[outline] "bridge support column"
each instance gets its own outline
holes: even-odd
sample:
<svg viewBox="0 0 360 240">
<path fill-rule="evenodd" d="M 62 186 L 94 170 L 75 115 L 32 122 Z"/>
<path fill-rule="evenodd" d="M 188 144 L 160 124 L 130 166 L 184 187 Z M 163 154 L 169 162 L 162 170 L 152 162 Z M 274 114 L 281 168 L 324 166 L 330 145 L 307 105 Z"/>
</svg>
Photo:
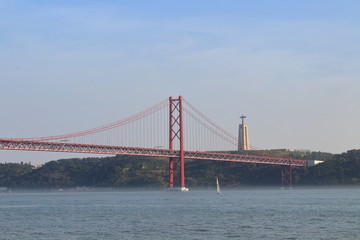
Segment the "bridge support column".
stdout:
<svg viewBox="0 0 360 240">
<path fill-rule="evenodd" d="M 181 191 L 189 191 L 185 186 L 185 174 L 184 170 L 185 166 L 184 151 L 183 123 L 182 105 L 182 96 L 178 96 L 180 98 L 176 99 L 169 97 L 169 149 L 171 150 L 175 149 L 175 142 L 179 150 L 179 158 L 177 159 L 173 158 L 169 158 L 169 184 L 168 186 L 171 190 L 174 186 L 174 181 L 175 179 L 179 181 L 179 186 Z"/>
<path fill-rule="evenodd" d="M 289 187 L 287 188 L 292 189 L 292 183 L 293 185 L 292 178 L 292 161 L 290 158 L 290 164 L 288 166 L 284 166 L 282 169 L 281 175 L 282 181 L 282 188 Z"/>
<path fill-rule="evenodd" d="M 174 160 L 173 158 L 169 158 L 169 182 L 168 187 L 171 188 L 174 186 Z"/>
</svg>

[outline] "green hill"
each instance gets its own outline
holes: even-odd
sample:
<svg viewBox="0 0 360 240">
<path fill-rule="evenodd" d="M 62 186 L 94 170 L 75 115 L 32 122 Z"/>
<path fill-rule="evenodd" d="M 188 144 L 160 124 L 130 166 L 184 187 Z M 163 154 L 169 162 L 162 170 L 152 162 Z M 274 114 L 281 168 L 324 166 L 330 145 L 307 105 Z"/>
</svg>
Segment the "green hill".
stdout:
<svg viewBox="0 0 360 240">
<path fill-rule="evenodd" d="M 167 174 L 168 160 L 164 158 L 125 156 L 119 156 L 114 157 L 74 159 L 63 159 L 49 162 L 36 169 L 29 164 L 18 164 L 12 163 L 0 164 L 0 187 L 19 188 L 54 188 L 95 187 L 130 187 L 163 188 L 167 186 L 168 172 Z M 279 186 L 281 177 L 281 166 L 255 164 L 223 162 L 199 160 L 186 160 L 185 166 L 187 187 L 206 187 L 214 185 L 214 180 L 217 175 L 221 181 L 221 185 L 225 187 L 270 185 Z M 269 155 L 281 157 L 289 157 L 301 159 L 315 159 L 326 160 L 322 164 L 309 168 L 294 168 L 293 172 L 295 185 L 360 185 L 360 150 L 351 150 L 346 153 L 335 155 L 327 153 L 299 151 L 292 152 L 282 151 L 253 151 L 248 155 Z"/>
</svg>

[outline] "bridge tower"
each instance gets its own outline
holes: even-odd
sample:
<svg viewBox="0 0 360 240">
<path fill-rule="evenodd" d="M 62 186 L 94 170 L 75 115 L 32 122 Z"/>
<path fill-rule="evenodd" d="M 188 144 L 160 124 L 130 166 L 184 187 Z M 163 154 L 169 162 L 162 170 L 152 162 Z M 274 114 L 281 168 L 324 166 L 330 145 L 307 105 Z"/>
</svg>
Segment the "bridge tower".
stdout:
<svg viewBox="0 0 360 240">
<path fill-rule="evenodd" d="M 238 145 L 238 151 L 246 150 L 250 150 L 249 138 L 248 133 L 248 125 L 244 123 L 246 122 L 243 120 L 247 117 L 243 115 L 240 117 L 242 120 L 242 124 L 239 125 Z"/>
<path fill-rule="evenodd" d="M 185 166 L 184 149 L 183 123 L 182 104 L 183 99 L 181 95 L 176 99 L 169 97 L 169 149 L 173 151 L 177 142 L 180 153 L 179 158 L 175 158 L 171 157 L 169 159 L 169 190 L 173 190 L 188 191 L 188 190 L 185 186 L 185 175 L 184 170 Z M 174 180 L 180 181 L 180 188 L 174 188 Z"/>
<path fill-rule="evenodd" d="M 282 184 L 282 188 L 285 189 L 285 187 L 289 187 L 287 188 L 292 189 L 293 182 L 292 169 L 292 160 L 290 157 L 289 162 L 291 163 L 287 166 L 283 166 L 282 169 L 281 174 Z"/>
</svg>

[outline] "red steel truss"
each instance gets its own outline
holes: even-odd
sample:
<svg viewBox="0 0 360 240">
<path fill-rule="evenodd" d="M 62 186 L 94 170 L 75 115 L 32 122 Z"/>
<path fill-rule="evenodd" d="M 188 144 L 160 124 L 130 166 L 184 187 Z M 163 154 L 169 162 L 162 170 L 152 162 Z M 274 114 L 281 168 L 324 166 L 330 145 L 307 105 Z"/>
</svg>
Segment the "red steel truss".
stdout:
<svg viewBox="0 0 360 240">
<path fill-rule="evenodd" d="M 180 182 L 180 187 L 185 188 L 185 171 L 184 173 L 185 168 L 184 147 L 183 126 L 182 103 L 182 95 L 177 99 L 169 98 L 169 150 L 173 150 L 174 146 L 175 140 L 179 140 L 179 153 L 177 158 L 171 157 L 169 159 L 169 188 L 174 187 L 174 177 L 175 175 Z"/>
<path fill-rule="evenodd" d="M 292 173 L 292 166 L 293 166 L 292 162 L 293 160 L 291 158 L 289 166 L 284 166 L 282 169 L 281 174 L 282 182 L 282 186 L 283 188 L 288 187 L 291 189 L 292 187 L 292 178 L 293 180 Z"/>
<path fill-rule="evenodd" d="M 100 154 L 121 155 L 151 156 L 158 157 L 180 158 L 182 154 L 180 150 L 149 148 L 123 147 L 119 146 L 93 145 L 88 144 L 62 143 L 50 142 L 30 141 L 6 139 L 0 139 L 0 149 L 5 150 L 14 150 L 37 151 L 64 152 Z M 206 152 L 183 151 L 184 158 L 189 159 L 196 159 L 211 160 L 231 162 L 254 163 L 293 166 L 300 166 L 305 167 L 308 161 L 304 160 L 301 160 L 285 158 L 281 158 L 258 156 L 235 154 L 230 154 Z"/>
</svg>

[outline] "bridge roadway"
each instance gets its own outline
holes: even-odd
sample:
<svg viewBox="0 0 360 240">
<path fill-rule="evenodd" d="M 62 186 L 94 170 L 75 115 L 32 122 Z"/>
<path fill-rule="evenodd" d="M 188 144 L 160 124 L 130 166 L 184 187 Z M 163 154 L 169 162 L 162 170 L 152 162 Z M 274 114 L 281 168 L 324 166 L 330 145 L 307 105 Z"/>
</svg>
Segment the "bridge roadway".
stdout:
<svg viewBox="0 0 360 240">
<path fill-rule="evenodd" d="M 0 139 L 0 149 L 5 150 L 14 150 L 37 151 L 62 152 L 84 153 L 99 154 L 122 155 L 148 156 L 161 157 L 180 157 L 180 151 L 176 150 L 149 148 L 127 147 L 117 146 L 97 145 L 85 144 L 49 142 L 34 141 L 30 141 L 7 139 Z M 209 152 L 184 151 L 184 157 L 187 159 L 195 159 L 210 160 L 232 162 L 253 163 L 277 165 L 299 166 L 303 167 L 307 165 L 307 160 L 302 160 L 286 158 L 280 158 L 259 156 L 235 154 L 229 154 Z"/>
</svg>

